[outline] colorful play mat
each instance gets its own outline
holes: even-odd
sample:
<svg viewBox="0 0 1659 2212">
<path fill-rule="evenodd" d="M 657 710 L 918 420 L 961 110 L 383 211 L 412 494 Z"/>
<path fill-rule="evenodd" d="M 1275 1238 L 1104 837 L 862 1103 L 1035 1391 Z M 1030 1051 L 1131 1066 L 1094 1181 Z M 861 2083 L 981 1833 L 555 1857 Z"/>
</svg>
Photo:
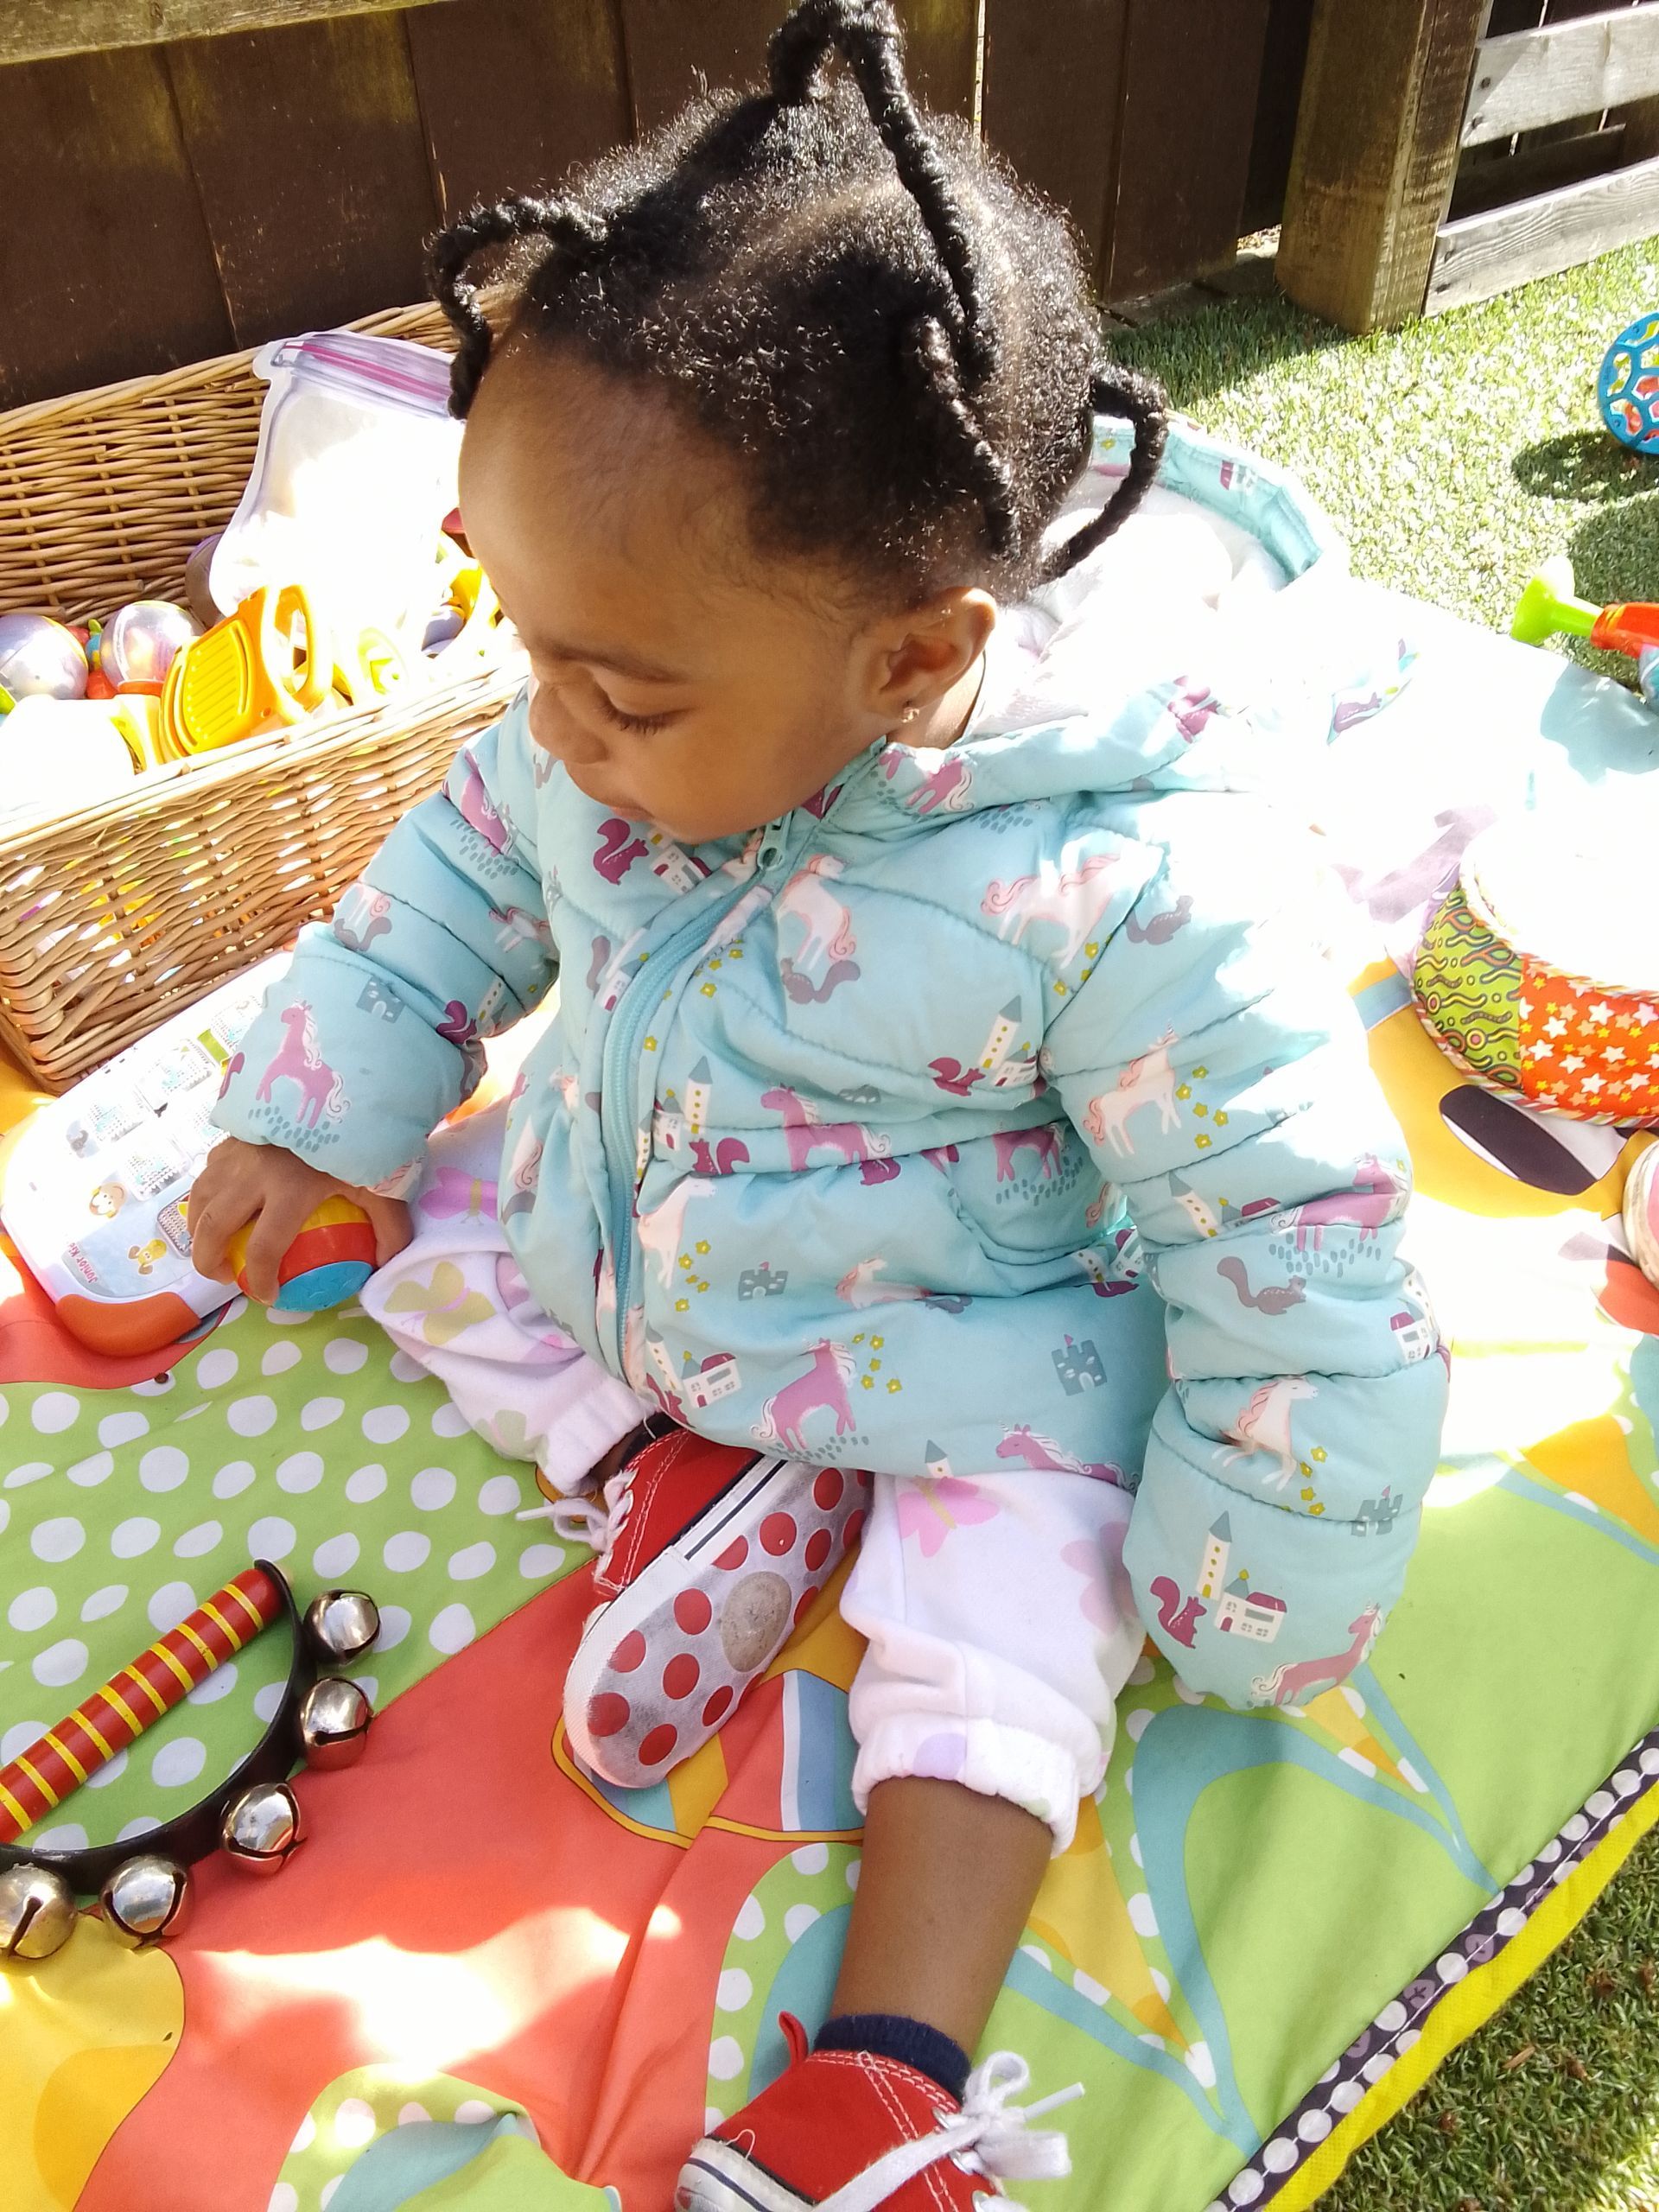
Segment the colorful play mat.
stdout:
<svg viewBox="0 0 1659 2212">
<path fill-rule="evenodd" d="M 823 2017 L 860 1865 L 845 1696 L 859 1652 L 828 1591 L 750 1702 L 709 1748 L 645 1794 L 611 1793 L 577 1771 L 558 1729 L 559 1684 L 590 1599 L 586 1554 L 514 1513 L 533 1497 L 527 1469 L 494 1456 L 354 1310 L 288 1326 L 241 1306 L 172 1363 L 105 1362 L 74 1347 L 14 1270 L 0 1299 L 0 1758 L 257 1554 L 281 1562 L 302 1596 L 342 1580 L 379 1598 L 385 1633 L 359 1668 L 381 1711 L 362 1764 L 297 1781 L 311 1836 L 276 1880 L 203 1865 L 194 1920 L 165 1950 L 126 1954 L 91 1923 L 42 1967 L 0 1978 L 0 2164 L 7 2212 L 659 2212 L 703 2116 L 731 2113 L 785 2063 L 779 2012 Z M 1632 698 L 1567 664 L 1386 594 L 1366 594 L 1379 626 L 1417 656 L 1403 696 L 1337 741 L 1314 810 L 1345 900 L 1339 949 L 1417 1166 L 1415 1252 L 1456 1354 L 1446 1451 L 1405 1600 L 1366 1665 L 1298 1712 L 1235 1713 L 1192 1697 L 1149 1656 L 1133 1675 L 1110 1774 L 1047 1880 L 987 2037 L 1025 2055 L 1038 2095 L 1081 2079 L 1087 2096 L 1065 2112 L 1074 2178 L 1020 2188 L 1035 2211 L 1166 2212 L 1312 2202 L 1354 2148 L 1562 1936 L 1659 1812 L 1658 1297 L 1624 1255 L 1616 1221 L 1624 1175 L 1647 1137 L 1543 1118 L 1467 1083 L 1420 1026 L 1398 963 L 1471 836 L 1501 812 L 1592 790 L 1631 804 L 1659 761 L 1659 723 Z M 223 1669 L 65 1808 L 47 1842 L 136 1837 L 229 1770 L 273 1707 L 283 1656 L 272 1637 Z"/>
</svg>

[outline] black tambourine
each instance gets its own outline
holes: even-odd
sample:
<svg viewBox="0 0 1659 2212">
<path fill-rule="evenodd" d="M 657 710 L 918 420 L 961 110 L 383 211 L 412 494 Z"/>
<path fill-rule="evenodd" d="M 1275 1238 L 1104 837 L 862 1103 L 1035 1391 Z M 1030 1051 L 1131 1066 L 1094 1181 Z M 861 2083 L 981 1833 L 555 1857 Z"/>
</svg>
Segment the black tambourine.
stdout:
<svg viewBox="0 0 1659 2212">
<path fill-rule="evenodd" d="M 175 1931 L 188 1904 L 190 1866 L 220 1848 L 248 1872 L 278 1872 L 302 1837 L 300 1809 L 287 1779 L 297 1759 L 319 1768 L 348 1764 L 363 1750 L 373 1708 L 356 1682 L 318 1671 L 320 1660 L 337 1665 L 365 1654 L 378 1632 L 378 1611 L 364 1592 L 326 1591 L 301 1616 L 290 1586 L 276 1565 L 260 1559 L 253 1564 L 276 1587 L 290 1637 L 290 1662 L 281 1701 L 257 1742 L 228 1777 L 187 1809 L 141 1836 L 71 1851 L 32 1850 L 24 1843 L 0 1845 L 0 1961 L 32 1961 L 48 1956 L 67 1940 L 77 1921 L 76 1896 L 98 1895 L 105 1921 L 121 1939 L 137 1948 Z"/>
</svg>

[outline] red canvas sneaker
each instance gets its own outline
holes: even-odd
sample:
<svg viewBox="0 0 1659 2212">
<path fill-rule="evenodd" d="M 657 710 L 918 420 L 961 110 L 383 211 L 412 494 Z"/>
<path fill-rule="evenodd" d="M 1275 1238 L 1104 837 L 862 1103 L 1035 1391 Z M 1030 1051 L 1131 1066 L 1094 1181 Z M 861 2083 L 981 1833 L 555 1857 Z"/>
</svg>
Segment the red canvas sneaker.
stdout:
<svg viewBox="0 0 1659 2212">
<path fill-rule="evenodd" d="M 779 1651 L 861 1528 L 869 1499 L 869 1474 L 816 1466 L 709 1441 L 678 1428 L 645 1446 L 591 1501 L 567 1501 L 554 1509 L 555 1525 L 576 1534 L 571 1508 L 586 1510 L 601 1554 L 594 1570 L 594 1592 L 608 1601 L 590 1617 L 566 1680 L 563 1706 L 568 1741 L 577 1756 L 601 1778 L 624 1789 L 650 1785 L 707 1741 Z"/>
<path fill-rule="evenodd" d="M 786 2014 L 782 2022 L 793 2056 L 786 2072 L 694 2149 L 681 2171 L 675 2198 L 676 2212 L 969 2212 L 985 2204 L 1008 2205 L 1000 2179 L 1058 2179 L 1071 2171 L 1064 2135 L 1027 2130 L 1027 2120 L 1082 2093 L 1079 2084 L 1022 2108 L 1008 2103 L 1029 2082 L 1026 2062 L 1009 2051 L 995 2054 L 971 2075 L 960 2107 L 935 2081 L 900 2062 L 862 2051 L 806 2051 L 804 2029 Z"/>
</svg>

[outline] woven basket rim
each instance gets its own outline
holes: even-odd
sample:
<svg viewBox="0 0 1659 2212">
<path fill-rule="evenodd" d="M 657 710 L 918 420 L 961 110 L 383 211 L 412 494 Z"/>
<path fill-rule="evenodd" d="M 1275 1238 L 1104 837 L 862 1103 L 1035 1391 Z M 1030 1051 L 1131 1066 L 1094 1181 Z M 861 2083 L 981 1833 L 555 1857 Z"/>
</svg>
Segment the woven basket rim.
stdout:
<svg viewBox="0 0 1659 2212">
<path fill-rule="evenodd" d="M 133 821 L 163 804 L 181 785 L 188 785 L 188 795 L 204 794 L 271 764 L 295 764 L 321 758 L 378 736 L 401 723 L 421 724 L 464 705 L 474 693 L 480 705 L 498 699 L 504 711 L 524 683 L 524 671 L 515 658 L 442 683 L 423 685 L 414 698 L 401 690 L 377 702 L 315 722 L 308 718 L 283 729 L 145 771 L 116 791 L 66 814 L 48 805 L 10 817 L 0 816 L 0 866 L 16 859 L 20 847 L 37 848 L 41 839 L 72 831 L 91 831 L 106 821 Z"/>
<path fill-rule="evenodd" d="M 0 411 L 0 441 L 68 416 L 82 419 L 137 400 L 163 400 L 176 391 L 249 371 L 255 356 L 276 340 L 158 371 L 32 402 Z M 343 323 L 313 325 L 316 328 L 339 328 L 375 334 L 386 324 L 404 322 L 415 315 L 442 315 L 442 310 L 430 300 L 382 309 Z M 437 335 L 437 350 L 453 353 L 456 340 L 446 322 Z"/>
</svg>

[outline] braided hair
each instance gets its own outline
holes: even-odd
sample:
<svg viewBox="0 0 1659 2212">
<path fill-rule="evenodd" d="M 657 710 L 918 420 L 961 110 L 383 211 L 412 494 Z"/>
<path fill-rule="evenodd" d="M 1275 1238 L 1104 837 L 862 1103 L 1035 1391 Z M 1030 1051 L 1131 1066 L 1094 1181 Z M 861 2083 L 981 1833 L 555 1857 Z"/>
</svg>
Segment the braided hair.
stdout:
<svg viewBox="0 0 1659 2212">
<path fill-rule="evenodd" d="M 978 581 L 1014 599 L 1073 567 L 1128 516 L 1154 477 L 1167 430 L 1163 397 L 1155 384 L 1106 359 L 1078 246 L 1064 218 L 1016 181 L 964 124 L 918 111 L 904 77 L 902 36 L 889 0 L 802 0 L 772 37 L 766 91 L 702 99 L 639 145 L 607 155 L 559 199 L 519 198 L 476 210 L 437 237 L 428 258 L 431 289 L 460 336 L 450 404 L 466 416 L 496 344 L 469 272 L 480 254 L 507 247 L 523 258 L 509 316 L 509 341 L 564 348 L 614 373 L 652 379 L 736 459 L 748 482 L 752 528 L 765 547 L 827 556 L 919 597 L 944 581 Z M 1056 545 L 1050 526 L 1087 465 L 1097 411 L 1128 417 L 1135 443 L 1127 474 L 1105 508 Z"/>
</svg>

